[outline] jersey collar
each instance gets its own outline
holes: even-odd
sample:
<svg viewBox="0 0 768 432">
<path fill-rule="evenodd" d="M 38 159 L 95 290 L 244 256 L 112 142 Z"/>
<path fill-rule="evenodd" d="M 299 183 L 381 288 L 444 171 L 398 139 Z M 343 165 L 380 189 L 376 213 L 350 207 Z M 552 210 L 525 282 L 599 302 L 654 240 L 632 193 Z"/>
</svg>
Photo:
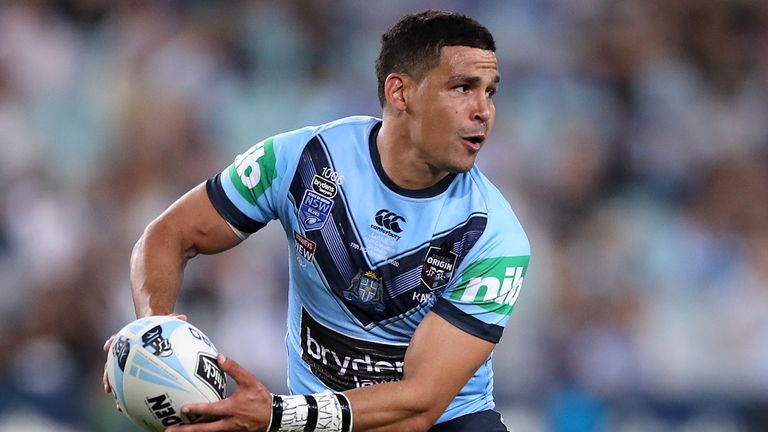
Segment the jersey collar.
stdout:
<svg viewBox="0 0 768 432">
<path fill-rule="evenodd" d="M 369 144 L 370 156 L 375 169 L 378 176 L 387 187 L 394 192 L 400 195 L 413 198 L 428 198 L 436 196 L 446 191 L 457 174 L 455 173 L 450 173 L 444 178 L 434 185 L 424 189 L 409 189 L 403 188 L 394 183 L 386 173 L 383 168 L 381 161 L 380 154 L 376 143 L 378 134 L 382 124 L 380 120 L 373 127 L 370 133 L 369 140 Z"/>
</svg>

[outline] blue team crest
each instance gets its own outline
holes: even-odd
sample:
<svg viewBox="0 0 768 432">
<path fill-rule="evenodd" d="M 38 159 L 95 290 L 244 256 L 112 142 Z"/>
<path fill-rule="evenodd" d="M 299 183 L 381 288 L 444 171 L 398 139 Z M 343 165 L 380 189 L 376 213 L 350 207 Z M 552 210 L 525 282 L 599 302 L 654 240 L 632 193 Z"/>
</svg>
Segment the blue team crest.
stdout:
<svg viewBox="0 0 768 432">
<path fill-rule="evenodd" d="M 344 299 L 357 303 L 362 306 L 371 307 L 378 311 L 384 310 L 384 305 L 382 301 L 382 282 L 379 276 L 373 271 L 360 272 L 353 280 L 350 287 L 344 291 Z"/>
<path fill-rule="evenodd" d="M 327 221 L 334 203 L 334 201 L 311 190 L 306 190 L 300 205 L 299 212 L 300 223 L 304 227 L 305 231 L 309 231 L 321 229 Z"/>
</svg>

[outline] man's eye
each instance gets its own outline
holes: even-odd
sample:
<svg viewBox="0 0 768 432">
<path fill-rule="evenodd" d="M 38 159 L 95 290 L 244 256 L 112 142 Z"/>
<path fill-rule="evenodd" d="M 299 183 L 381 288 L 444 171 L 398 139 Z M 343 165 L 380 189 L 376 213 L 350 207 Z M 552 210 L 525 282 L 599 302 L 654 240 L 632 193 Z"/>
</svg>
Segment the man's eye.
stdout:
<svg viewBox="0 0 768 432">
<path fill-rule="evenodd" d="M 490 89 L 486 92 L 488 96 L 488 97 L 492 97 L 496 94 L 497 90 L 495 89 Z"/>
<path fill-rule="evenodd" d="M 453 88 L 460 93 L 464 93 L 470 90 L 468 85 L 460 85 Z"/>
</svg>

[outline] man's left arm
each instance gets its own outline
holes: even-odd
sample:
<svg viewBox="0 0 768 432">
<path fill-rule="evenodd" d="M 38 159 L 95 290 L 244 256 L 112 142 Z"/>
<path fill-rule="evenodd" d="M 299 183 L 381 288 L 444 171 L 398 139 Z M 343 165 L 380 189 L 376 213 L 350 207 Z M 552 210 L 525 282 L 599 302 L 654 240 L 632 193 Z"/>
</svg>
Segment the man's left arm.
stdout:
<svg viewBox="0 0 768 432">
<path fill-rule="evenodd" d="M 434 424 L 461 389 L 489 356 L 495 344 L 465 332 L 431 311 L 419 325 L 406 352 L 403 379 L 399 381 L 345 391 L 350 401 L 354 417 L 354 431 L 426 431 Z"/>
<path fill-rule="evenodd" d="M 419 325 L 405 354 L 403 380 L 363 387 L 344 392 L 351 406 L 353 431 L 427 431 L 441 415 L 456 395 L 489 356 L 495 344 L 469 334 L 448 322 L 434 312 L 430 312 Z M 209 415 L 217 419 L 210 423 L 175 426 L 167 430 L 177 432 L 247 431 L 265 431 L 270 422 L 271 410 L 271 398 L 267 390 L 254 376 L 244 370 L 231 359 L 226 359 L 221 364 L 222 369 L 234 378 L 238 385 L 232 396 L 220 402 L 187 405 L 184 409 L 191 413 Z"/>
</svg>

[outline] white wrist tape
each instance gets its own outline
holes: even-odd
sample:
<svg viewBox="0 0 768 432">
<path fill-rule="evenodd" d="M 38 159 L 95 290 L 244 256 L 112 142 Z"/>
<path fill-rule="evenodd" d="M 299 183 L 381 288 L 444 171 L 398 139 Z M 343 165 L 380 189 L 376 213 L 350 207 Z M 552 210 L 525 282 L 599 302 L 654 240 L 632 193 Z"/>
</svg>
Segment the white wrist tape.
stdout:
<svg viewBox="0 0 768 432">
<path fill-rule="evenodd" d="M 311 395 L 272 395 L 272 413 L 270 423 L 267 430 L 269 432 L 350 432 L 352 428 L 352 415 L 350 403 L 344 394 L 338 393 L 325 392 Z"/>
</svg>

